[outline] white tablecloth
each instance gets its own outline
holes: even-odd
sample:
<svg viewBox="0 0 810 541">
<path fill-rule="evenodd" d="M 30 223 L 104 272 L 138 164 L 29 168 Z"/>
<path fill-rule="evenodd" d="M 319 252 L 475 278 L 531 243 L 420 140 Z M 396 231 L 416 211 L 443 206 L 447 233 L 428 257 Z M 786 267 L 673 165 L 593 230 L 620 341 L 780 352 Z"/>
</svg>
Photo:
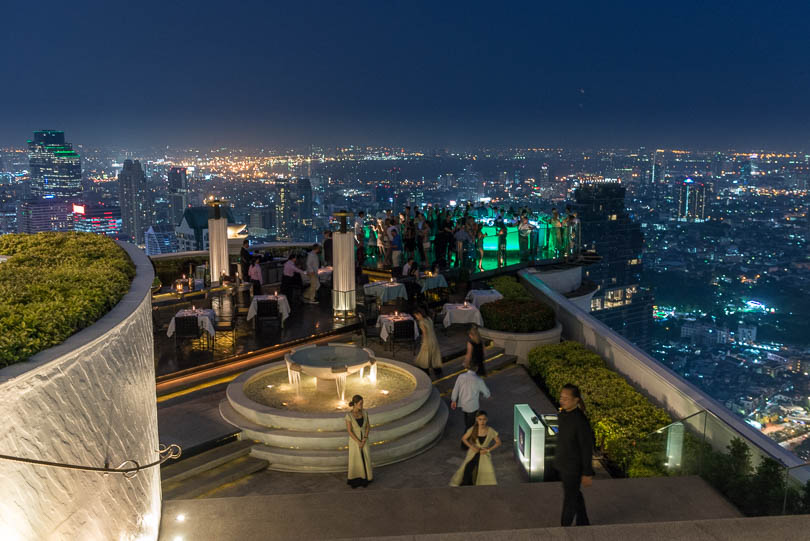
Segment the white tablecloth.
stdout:
<svg viewBox="0 0 810 541">
<path fill-rule="evenodd" d="M 318 273 L 319 280 L 322 284 L 327 283 L 332 279 L 333 269 L 330 265 L 329 267 L 323 267 L 319 268 Z M 304 285 L 308 285 L 309 281 L 308 275 L 302 275 L 302 281 Z"/>
<path fill-rule="evenodd" d="M 443 308 L 444 317 L 443 324 L 445 328 L 457 323 L 464 324 L 474 323 L 480 326 L 483 326 L 482 318 L 479 310 L 470 303 L 465 308 L 464 304 L 458 304 L 446 303 Z"/>
<path fill-rule="evenodd" d="M 386 281 L 379 281 L 377 282 L 373 282 L 364 286 L 365 293 L 369 295 L 375 295 L 380 301 L 382 303 L 399 298 L 408 299 L 406 288 L 402 283 Z"/>
<path fill-rule="evenodd" d="M 197 318 L 199 327 L 207 332 L 213 337 L 215 333 L 215 326 L 216 316 L 213 309 L 185 309 L 177 312 L 170 322 L 167 331 L 167 336 L 171 337 L 174 333 L 175 329 L 175 317 L 181 317 L 196 316 Z"/>
<path fill-rule="evenodd" d="M 380 328 L 380 337 L 383 341 L 387 341 L 388 336 L 393 333 L 394 327 L 394 323 L 398 321 L 405 321 L 409 320 L 413 321 L 414 329 L 414 337 L 418 339 L 419 333 L 418 325 L 414 318 L 408 314 L 401 314 L 396 316 L 391 314 L 386 315 L 380 315 L 377 321 L 376 326 Z"/>
<path fill-rule="evenodd" d="M 483 304 L 496 301 L 502 299 L 503 297 L 497 290 L 491 289 L 493 290 L 470 290 L 465 299 L 475 306 L 476 308 L 480 308 Z"/>
<path fill-rule="evenodd" d="M 282 324 L 289 316 L 290 312 L 290 308 L 287 297 L 281 293 L 277 295 L 254 295 L 251 302 L 247 315 L 247 319 L 249 320 L 255 317 L 257 313 L 257 302 L 263 300 L 275 300 L 278 304 L 278 309 L 281 316 Z"/>
<path fill-rule="evenodd" d="M 447 288 L 448 285 L 444 276 L 440 274 L 432 276 L 427 276 L 419 279 L 418 282 L 422 287 L 421 291 L 424 292 L 428 290 L 440 288 Z"/>
</svg>

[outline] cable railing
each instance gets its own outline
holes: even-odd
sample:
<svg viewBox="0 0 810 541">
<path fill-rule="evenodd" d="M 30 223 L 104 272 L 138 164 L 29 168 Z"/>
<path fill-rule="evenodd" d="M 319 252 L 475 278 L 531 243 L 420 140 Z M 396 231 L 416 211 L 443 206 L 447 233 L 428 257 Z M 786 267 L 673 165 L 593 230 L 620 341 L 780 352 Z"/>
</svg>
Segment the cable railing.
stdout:
<svg viewBox="0 0 810 541">
<path fill-rule="evenodd" d="M 169 460 L 181 458 L 182 450 L 178 444 L 172 444 L 168 445 L 160 444 L 159 449 L 155 451 L 161 457 L 157 460 L 148 464 L 142 465 L 137 461 L 132 459 L 125 460 L 115 468 L 110 468 L 106 463 L 104 467 L 72 464 L 6 455 L 0 454 L 0 460 L 5 460 L 34 465 L 92 472 L 101 473 L 106 475 L 112 473 L 119 473 L 129 480 L 136 477 L 139 472 L 162 464 Z"/>
</svg>

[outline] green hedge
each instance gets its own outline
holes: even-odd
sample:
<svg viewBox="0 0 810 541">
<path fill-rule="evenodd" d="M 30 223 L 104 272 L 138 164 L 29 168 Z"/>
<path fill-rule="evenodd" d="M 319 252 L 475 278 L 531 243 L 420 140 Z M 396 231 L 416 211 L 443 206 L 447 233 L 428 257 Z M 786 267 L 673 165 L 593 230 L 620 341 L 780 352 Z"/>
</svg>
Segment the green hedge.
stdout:
<svg viewBox="0 0 810 541">
<path fill-rule="evenodd" d="M 555 317 L 553 309 L 541 302 L 531 299 L 504 299 L 483 304 L 480 309 L 484 325 L 488 329 L 499 331 L 523 333 L 540 332 L 555 328 Z"/>
<path fill-rule="evenodd" d="M 597 444 L 609 459 L 624 469 L 630 475 L 641 474 L 643 468 L 644 476 L 664 474 L 663 469 L 636 447 L 636 442 L 645 438 L 652 432 L 672 422 L 667 412 L 651 403 L 626 382 L 622 377 L 608 368 L 600 356 L 573 342 L 563 342 L 559 344 L 540 346 L 530 351 L 528 358 L 530 374 L 543 380 L 550 394 L 556 398 L 565 384 L 573 383 L 581 389 Z"/>
<path fill-rule="evenodd" d="M 511 276 L 500 276 L 489 281 L 488 284 L 494 289 L 501 293 L 505 299 L 516 299 L 527 300 L 532 298 L 530 294 L 518 280 Z"/>
<path fill-rule="evenodd" d="M 79 330 L 90 325 L 108 312 L 128 291 L 136 270 L 127 253 L 113 241 L 103 236 L 85 233 L 40 233 L 35 235 L 13 234 L 0 236 L 0 255 L 11 256 L 7 262 L 0 264 L 0 338 L 0 367 L 26 360 L 36 353 L 58 344 Z"/>
<path fill-rule="evenodd" d="M 681 466 L 679 470 L 670 470 L 665 466 L 667 437 L 666 431 L 654 432 L 672 422 L 670 416 L 636 391 L 618 374 L 608 369 L 601 357 L 575 342 L 536 347 L 529 354 L 529 367 L 531 374 L 544 382 L 550 394 L 557 397 L 563 385 L 572 383 L 580 387 L 598 446 L 612 462 L 620 466 L 629 477 L 642 477 L 699 474 L 745 514 L 751 516 L 781 514 L 784 503 L 788 514 L 810 513 L 810 481 L 803 487 L 785 486 L 785 469 L 773 459 L 764 459 L 755 469 L 751 463 L 751 451 L 743 440 L 734 437 L 725 452 L 713 450 L 711 445 L 689 430 L 685 430 Z"/>
</svg>

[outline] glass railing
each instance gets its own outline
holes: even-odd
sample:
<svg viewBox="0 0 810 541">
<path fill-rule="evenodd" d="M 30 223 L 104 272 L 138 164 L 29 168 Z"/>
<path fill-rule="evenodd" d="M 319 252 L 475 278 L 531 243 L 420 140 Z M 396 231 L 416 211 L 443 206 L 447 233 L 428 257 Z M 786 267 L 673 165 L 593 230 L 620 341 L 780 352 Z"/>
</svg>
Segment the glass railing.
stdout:
<svg viewBox="0 0 810 541">
<path fill-rule="evenodd" d="M 744 438 L 711 412 L 703 410 L 661 428 L 636 443 L 636 452 L 627 472 L 630 477 L 699 475 L 721 493 L 744 514 L 751 516 L 810 513 L 810 483 L 801 485 L 810 463 L 788 467 L 770 456 L 753 442 Z"/>
</svg>

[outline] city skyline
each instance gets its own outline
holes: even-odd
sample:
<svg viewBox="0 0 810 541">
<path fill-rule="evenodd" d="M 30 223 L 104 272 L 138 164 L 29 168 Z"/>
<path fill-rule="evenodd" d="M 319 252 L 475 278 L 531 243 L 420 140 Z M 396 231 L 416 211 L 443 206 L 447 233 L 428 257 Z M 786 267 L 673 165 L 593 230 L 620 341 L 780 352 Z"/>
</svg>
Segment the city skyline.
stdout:
<svg viewBox="0 0 810 541">
<path fill-rule="evenodd" d="M 810 135 L 805 123 L 810 72 L 804 65 L 801 22 L 810 8 L 802 6 L 776 13 L 760 13 L 756 4 L 659 6 L 646 4 L 558 6 L 540 4 L 494 8 L 484 3 L 331 6 L 312 3 L 287 6 L 249 2 L 223 12 L 207 1 L 189 6 L 163 4 L 127 10 L 90 2 L 78 6 L 55 3 L 35 7 L 17 3 L 6 13 L 9 30 L 0 39 L 16 83 L 0 89 L 0 103 L 6 105 L 0 146 L 17 145 L 19 134 L 46 128 L 70 130 L 73 139 L 92 146 L 111 141 L 127 147 L 154 145 L 214 146 L 255 144 L 279 147 L 344 143 L 466 148 L 488 144 L 511 146 L 685 147 L 808 148 Z M 61 43 L 60 58 L 49 70 L 38 69 L 54 43 Z M 112 32 L 130 32 L 129 39 L 108 39 Z"/>
</svg>

